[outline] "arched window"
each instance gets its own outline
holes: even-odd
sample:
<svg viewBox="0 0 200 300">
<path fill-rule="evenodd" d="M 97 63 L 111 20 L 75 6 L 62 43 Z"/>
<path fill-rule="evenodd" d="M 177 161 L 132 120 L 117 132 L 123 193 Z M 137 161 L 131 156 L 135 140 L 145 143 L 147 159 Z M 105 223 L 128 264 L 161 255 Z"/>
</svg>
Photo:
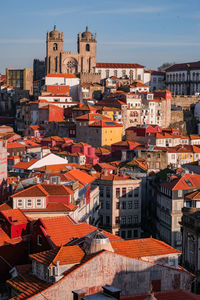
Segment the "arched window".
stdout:
<svg viewBox="0 0 200 300">
<path fill-rule="evenodd" d="M 53 45 L 53 49 L 54 51 L 58 50 L 58 46 L 57 43 L 54 43 Z"/>
<path fill-rule="evenodd" d="M 86 44 L 86 51 L 90 51 L 90 45 L 88 44 Z"/>
</svg>

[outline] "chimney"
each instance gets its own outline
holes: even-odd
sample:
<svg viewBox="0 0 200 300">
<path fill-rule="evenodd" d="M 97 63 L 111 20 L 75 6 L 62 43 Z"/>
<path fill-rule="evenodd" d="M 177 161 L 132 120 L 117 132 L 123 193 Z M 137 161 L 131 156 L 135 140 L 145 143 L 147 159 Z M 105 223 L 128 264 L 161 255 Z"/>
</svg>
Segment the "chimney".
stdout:
<svg viewBox="0 0 200 300">
<path fill-rule="evenodd" d="M 80 290 L 76 290 L 72 291 L 73 295 L 73 300 L 83 300 L 86 294 L 87 293 L 83 290 L 79 289 Z"/>
<path fill-rule="evenodd" d="M 103 289 L 103 293 L 106 295 L 114 297 L 115 299 L 120 300 L 120 296 L 121 290 L 117 288 L 116 288 L 113 286 L 106 285 L 102 287 Z"/>
</svg>

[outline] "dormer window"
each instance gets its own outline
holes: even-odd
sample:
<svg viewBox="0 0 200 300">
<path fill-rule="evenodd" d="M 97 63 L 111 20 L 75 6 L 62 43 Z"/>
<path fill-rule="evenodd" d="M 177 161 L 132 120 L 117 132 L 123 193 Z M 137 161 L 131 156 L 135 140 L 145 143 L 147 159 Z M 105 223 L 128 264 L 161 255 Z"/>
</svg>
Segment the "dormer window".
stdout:
<svg viewBox="0 0 200 300">
<path fill-rule="evenodd" d="M 54 51 L 58 50 L 58 46 L 57 43 L 54 43 L 53 45 L 53 49 Z"/>
</svg>

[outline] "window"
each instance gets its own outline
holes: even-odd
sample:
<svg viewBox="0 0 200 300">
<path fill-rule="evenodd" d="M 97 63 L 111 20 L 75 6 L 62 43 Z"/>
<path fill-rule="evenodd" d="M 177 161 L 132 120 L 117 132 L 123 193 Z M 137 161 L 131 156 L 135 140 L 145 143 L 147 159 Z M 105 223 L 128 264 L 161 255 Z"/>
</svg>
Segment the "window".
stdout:
<svg viewBox="0 0 200 300">
<path fill-rule="evenodd" d="M 27 204 L 27 206 L 32 206 L 32 200 L 30 199 L 28 199 Z"/>
<path fill-rule="evenodd" d="M 116 217 L 115 219 L 115 223 L 118 224 L 119 224 L 119 217 Z"/>
<path fill-rule="evenodd" d="M 126 209 L 126 202 L 124 200 L 122 203 L 122 209 Z"/>
<path fill-rule="evenodd" d="M 18 200 L 17 201 L 17 206 L 22 206 L 22 200 L 20 199 Z"/>
<path fill-rule="evenodd" d="M 132 224 L 132 216 L 130 214 L 128 217 L 128 224 Z"/>
<path fill-rule="evenodd" d="M 100 186 L 100 197 L 104 197 L 104 187 Z"/>
<path fill-rule="evenodd" d="M 129 230 L 128 229 L 127 238 L 132 238 L 132 232 L 133 231 Z"/>
<path fill-rule="evenodd" d="M 41 206 L 41 202 L 42 204 L 41 199 L 37 199 L 37 203 L 36 201 L 37 205 L 37 206 Z"/>
<path fill-rule="evenodd" d="M 88 44 L 86 44 L 86 51 L 90 51 L 90 45 Z"/>
<path fill-rule="evenodd" d="M 110 190 L 110 188 L 108 187 L 106 187 L 106 197 L 109 198 L 111 197 Z"/>
<path fill-rule="evenodd" d="M 126 231 L 122 231 L 121 234 L 121 236 L 124 240 L 126 237 Z"/>
<path fill-rule="evenodd" d="M 128 201 L 128 209 L 132 209 L 132 201 Z"/>
<path fill-rule="evenodd" d="M 116 188 L 116 197 L 119 198 L 120 196 L 120 188 Z"/>
<path fill-rule="evenodd" d="M 134 209 L 138 209 L 139 207 L 139 200 L 135 200 L 134 203 Z"/>
<path fill-rule="evenodd" d="M 109 225 L 110 223 L 110 216 L 106 216 L 106 224 Z"/>
<path fill-rule="evenodd" d="M 42 246 L 42 236 L 41 235 L 37 235 L 37 244 L 38 246 Z"/>
<path fill-rule="evenodd" d="M 141 80 L 141 75 L 138 75 L 138 80 Z"/>
<path fill-rule="evenodd" d="M 114 76 L 118 77 L 117 76 L 117 70 L 114 70 Z"/>
<path fill-rule="evenodd" d="M 58 50 L 58 46 L 57 43 L 54 43 L 53 45 L 53 49 L 54 51 Z"/>
<path fill-rule="evenodd" d="M 125 76 L 126 74 L 126 70 L 122 70 L 122 76 Z"/>
<path fill-rule="evenodd" d="M 116 202 L 116 209 L 119 209 L 119 202 Z"/>
<path fill-rule="evenodd" d="M 136 188 L 134 191 L 134 197 L 138 197 L 139 195 L 139 188 Z"/>
<path fill-rule="evenodd" d="M 110 77 L 109 76 L 109 70 L 106 70 L 106 78 Z"/>
<path fill-rule="evenodd" d="M 128 188 L 128 197 L 131 198 L 132 198 L 133 194 L 132 196 L 133 192 L 132 194 L 132 188 Z"/>
<path fill-rule="evenodd" d="M 106 209 L 110 209 L 110 201 L 106 201 Z"/>
<path fill-rule="evenodd" d="M 121 217 L 121 224 L 126 224 L 126 216 L 122 216 L 124 217 Z"/>
<path fill-rule="evenodd" d="M 138 222 L 138 216 L 136 215 L 133 216 L 134 224 L 137 224 Z"/>
<path fill-rule="evenodd" d="M 126 197 L 126 187 L 124 188 L 122 188 L 122 196 L 125 197 Z"/>
<path fill-rule="evenodd" d="M 182 197 L 183 193 L 183 191 L 182 190 L 178 190 L 178 197 Z"/>
<path fill-rule="evenodd" d="M 138 230 L 134 230 L 133 235 L 134 233 L 134 237 L 138 237 Z"/>
<path fill-rule="evenodd" d="M 101 203 L 101 209 L 103 209 L 103 201 L 99 202 Z"/>
</svg>

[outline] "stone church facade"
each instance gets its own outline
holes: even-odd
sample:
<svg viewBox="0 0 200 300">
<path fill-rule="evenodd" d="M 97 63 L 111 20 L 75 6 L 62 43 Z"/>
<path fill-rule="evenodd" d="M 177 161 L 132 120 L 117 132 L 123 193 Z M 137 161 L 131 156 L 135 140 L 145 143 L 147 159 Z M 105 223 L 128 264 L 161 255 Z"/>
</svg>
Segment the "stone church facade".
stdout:
<svg viewBox="0 0 200 300">
<path fill-rule="evenodd" d="M 54 25 L 54 29 L 50 32 L 47 32 L 46 45 L 46 58 L 45 60 L 46 74 L 55 73 L 68 73 L 77 74 L 80 78 L 82 83 L 85 82 L 100 82 L 101 79 L 107 78 L 111 76 L 124 77 L 139 81 L 144 83 L 144 66 L 138 64 L 128 63 L 96 63 L 96 52 L 97 42 L 96 33 L 94 34 L 88 31 L 88 27 L 87 26 L 85 32 L 78 34 L 77 43 L 77 53 L 67 52 L 63 52 L 63 32 L 59 32 Z"/>
<path fill-rule="evenodd" d="M 77 45 L 77 53 L 67 52 L 63 52 L 63 32 L 58 32 L 55 25 L 53 31 L 47 33 L 46 46 L 46 74 L 53 73 L 71 73 L 75 74 L 86 73 L 95 73 L 96 61 L 96 46 L 97 42 L 96 37 L 96 33 L 94 34 L 88 31 L 88 27 L 86 27 L 86 31 L 78 34 Z"/>
</svg>

